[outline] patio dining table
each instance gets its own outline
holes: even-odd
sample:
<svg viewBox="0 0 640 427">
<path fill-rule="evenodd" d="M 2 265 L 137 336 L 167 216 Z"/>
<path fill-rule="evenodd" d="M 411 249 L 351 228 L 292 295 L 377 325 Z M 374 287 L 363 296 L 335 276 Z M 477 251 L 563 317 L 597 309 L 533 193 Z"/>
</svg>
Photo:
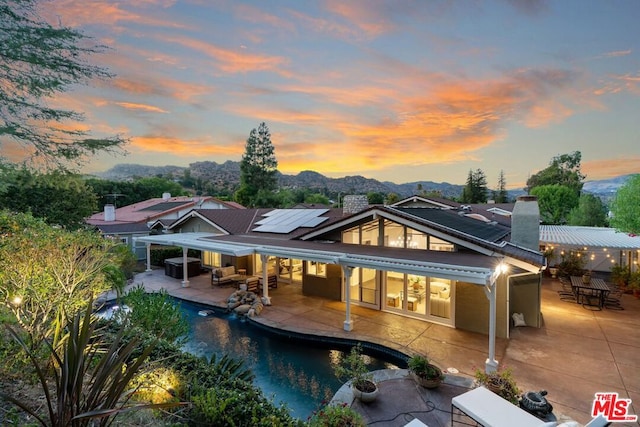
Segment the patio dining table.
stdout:
<svg viewBox="0 0 640 427">
<path fill-rule="evenodd" d="M 601 309 L 603 308 L 607 295 L 611 290 L 610 288 L 603 279 L 595 278 L 591 278 L 588 283 L 584 282 L 581 276 L 571 276 L 571 285 L 578 302 L 580 302 L 580 296 L 585 297 L 594 296 L 597 298 L 598 303 L 597 307 Z"/>
</svg>

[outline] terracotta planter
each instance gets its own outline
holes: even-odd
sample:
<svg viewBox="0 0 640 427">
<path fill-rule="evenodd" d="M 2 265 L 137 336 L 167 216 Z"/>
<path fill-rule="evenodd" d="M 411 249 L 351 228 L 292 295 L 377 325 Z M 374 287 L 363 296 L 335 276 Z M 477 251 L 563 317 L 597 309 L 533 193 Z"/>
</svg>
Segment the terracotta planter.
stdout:
<svg viewBox="0 0 640 427">
<path fill-rule="evenodd" d="M 362 391 L 357 388 L 353 385 L 351 385 L 352 392 L 354 397 L 364 403 L 368 403 L 372 402 L 376 399 L 379 392 L 378 388 L 374 383 L 375 388 L 372 392 L 368 392 Z"/>
<path fill-rule="evenodd" d="M 582 276 L 582 281 L 585 285 L 586 284 L 590 283 L 591 276 L 586 274 Z"/>
</svg>

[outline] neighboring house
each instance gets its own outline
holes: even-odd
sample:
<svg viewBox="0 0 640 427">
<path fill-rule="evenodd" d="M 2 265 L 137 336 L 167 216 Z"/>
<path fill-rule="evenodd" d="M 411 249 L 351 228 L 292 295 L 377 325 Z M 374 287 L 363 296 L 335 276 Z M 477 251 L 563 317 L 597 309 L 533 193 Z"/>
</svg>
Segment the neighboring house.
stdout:
<svg viewBox="0 0 640 427">
<path fill-rule="evenodd" d="M 537 200 L 524 198 L 515 205 L 513 229 L 493 221 L 484 221 L 452 206 L 442 207 L 367 206 L 366 199 L 346 196 L 343 209 L 252 209 L 230 212 L 201 209 L 194 209 L 172 224 L 169 231 L 180 229 L 182 233 L 137 238 L 140 243 L 174 245 L 201 250 L 203 264 L 213 267 L 232 265 L 250 275 L 264 276 L 277 275 L 278 279 L 298 287 L 303 295 L 323 297 L 346 302 L 344 329 L 351 330 L 350 306 L 357 305 L 472 331 L 508 338 L 511 313 L 522 312 L 528 325 L 540 326 L 540 296 L 541 272 L 545 267 L 544 256 L 538 251 L 539 215 Z M 490 353 L 489 364 L 496 363 Z M 264 288 L 264 296 L 268 298 L 268 288 Z"/>
<path fill-rule="evenodd" d="M 150 199 L 118 208 L 111 204 L 105 205 L 104 211 L 93 215 L 84 221 L 99 230 L 104 236 L 118 240 L 127 245 L 139 260 L 144 260 L 146 256 L 145 245 L 136 244 L 133 237 L 140 237 L 155 233 L 164 233 L 177 220 L 194 208 L 211 209 L 245 209 L 240 205 L 234 202 L 226 202 L 207 196 L 202 197 L 188 196 L 171 197 L 170 193 L 164 193 L 163 197 Z"/>
</svg>

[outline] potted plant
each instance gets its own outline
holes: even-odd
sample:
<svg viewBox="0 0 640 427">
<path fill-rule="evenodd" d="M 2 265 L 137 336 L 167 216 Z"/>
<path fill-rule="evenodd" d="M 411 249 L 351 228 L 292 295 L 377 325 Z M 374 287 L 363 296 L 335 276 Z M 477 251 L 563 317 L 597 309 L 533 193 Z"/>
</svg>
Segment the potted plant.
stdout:
<svg viewBox="0 0 640 427">
<path fill-rule="evenodd" d="M 340 379 L 349 381 L 354 397 L 365 403 L 371 402 L 376 399 L 378 392 L 378 388 L 373 379 L 373 375 L 368 369 L 363 357 L 361 344 L 354 345 L 348 354 L 342 358 L 339 364 L 335 366 L 334 371 L 335 375 Z"/>
<path fill-rule="evenodd" d="M 476 383 L 487 388 L 515 405 L 519 404 L 520 391 L 513 376 L 512 370 L 509 368 L 499 371 L 488 373 L 479 369 L 475 373 Z"/>
<path fill-rule="evenodd" d="M 640 298 L 640 271 L 635 271 L 637 272 L 630 273 L 628 284 L 628 288 L 633 291 L 633 293 L 636 298 Z"/>
<path fill-rule="evenodd" d="M 591 271 L 589 270 L 587 270 L 583 273 L 582 278 L 582 282 L 585 284 L 589 284 L 591 279 Z"/>
<path fill-rule="evenodd" d="M 415 355 L 408 360 L 408 367 L 412 377 L 413 377 L 414 381 L 423 387 L 431 389 L 436 388 L 441 384 L 444 379 L 444 375 L 440 368 L 430 363 L 427 357 L 420 355 Z"/>
<path fill-rule="evenodd" d="M 611 281 L 615 283 L 620 289 L 624 291 L 628 288 L 631 272 L 629 266 L 617 264 L 611 267 Z"/>
</svg>

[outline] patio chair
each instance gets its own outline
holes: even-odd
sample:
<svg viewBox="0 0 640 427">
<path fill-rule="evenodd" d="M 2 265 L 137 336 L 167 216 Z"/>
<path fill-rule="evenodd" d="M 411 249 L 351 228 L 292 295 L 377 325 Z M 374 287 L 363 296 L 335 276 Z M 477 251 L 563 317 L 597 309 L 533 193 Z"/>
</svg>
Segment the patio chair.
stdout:
<svg viewBox="0 0 640 427">
<path fill-rule="evenodd" d="M 608 284 L 611 291 L 607 293 L 604 302 L 604 307 L 609 309 L 618 310 L 624 310 L 621 304 L 621 300 L 623 292 L 617 285 L 612 284 Z"/>
<path fill-rule="evenodd" d="M 562 287 L 561 290 L 557 291 L 559 296 L 562 301 L 571 302 L 577 302 L 576 294 L 575 294 L 569 281 L 564 277 L 560 277 L 560 282 Z"/>
</svg>

